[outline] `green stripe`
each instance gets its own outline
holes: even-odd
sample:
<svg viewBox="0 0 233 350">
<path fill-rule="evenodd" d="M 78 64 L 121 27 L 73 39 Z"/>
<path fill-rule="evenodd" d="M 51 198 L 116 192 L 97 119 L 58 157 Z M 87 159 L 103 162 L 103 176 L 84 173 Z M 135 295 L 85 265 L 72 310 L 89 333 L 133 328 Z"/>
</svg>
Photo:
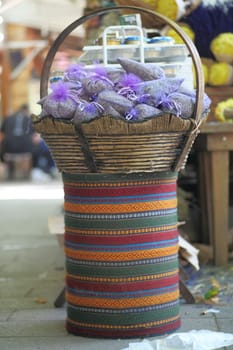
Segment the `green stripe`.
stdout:
<svg viewBox="0 0 233 350">
<path fill-rule="evenodd" d="M 170 215 L 165 215 L 157 217 L 137 218 L 113 220 L 115 219 L 105 219 L 101 220 L 97 219 L 81 219 L 68 216 L 70 215 L 65 214 L 65 223 L 66 229 L 70 228 L 74 228 L 86 230 L 119 230 L 117 229 L 124 230 L 146 228 L 151 228 L 163 225 L 170 225 L 177 224 L 177 213 Z"/>
<path fill-rule="evenodd" d="M 159 172 L 155 173 L 144 173 L 122 174 L 73 174 L 63 173 L 63 181 L 66 182 L 81 182 L 85 183 L 92 182 L 100 182 L 98 183 L 105 182 L 113 182 L 115 183 L 119 181 L 119 182 L 132 180 L 133 181 L 155 180 L 158 179 L 174 179 L 174 182 L 177 178 L 177 173 L 175 172 Z"/>
<path fill-rule="evenodd" d="M 119 325 L 123 326 L 130 325 L 135 325 L 143 323 L 151 322 L 156 321 L 165 320 L 179 315 L 179 305 L 175 305 L 166 309 L 149 311 L 140 312 L 132 313 L 116 313 L 118 314 L 104 312 L 98 313 L 85 311 L 75 310 L 68 305 L 67 311 L 68 315 L 68 318 L 74 321 L 90 323 L 96 325 Z"/>
<path fill-rule="evenodd" d="M 158 263 L 141 265 L 129 266 L 122 267 L 90 266 L 75 264 L 67 260 L 66 263 L 66 269 L 68 274 L 76 276 L 80 275 L 90 277 L 98 277 L 115 278 L 128 277 L 147 276 L 157 274 L 170 272 L 175 271 L 178 267 L 178 260 L 176 256 L 175 259 L 171 261 Z"/>
</svg>

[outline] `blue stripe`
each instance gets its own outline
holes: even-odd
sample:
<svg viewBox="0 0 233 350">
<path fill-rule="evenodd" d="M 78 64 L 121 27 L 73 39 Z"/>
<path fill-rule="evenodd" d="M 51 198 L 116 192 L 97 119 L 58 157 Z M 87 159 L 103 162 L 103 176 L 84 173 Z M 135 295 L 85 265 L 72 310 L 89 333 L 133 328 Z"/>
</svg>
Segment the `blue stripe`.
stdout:
<svg viewBox="0 0 233 350">
<path fill-rule="evenodd" d="M 168 293 L 166 292 L 171 292 L 178 289 L 178 282 L 173 284 L 165 287 L 157 288 L 146 290 L 131 291 L 123 292 L 105 292 L 85 290 L 74 289 L 69 287 L 67 288 L 68 290 L 72 295 L 88 297 L 91 296 L 102 298 L 110 298 L 114 299 L 125 298 L 129 298 L 154 295 Z"/>
<path fill-rule="evenodd" d="M 143 312 L 156 310 L 160 310 L 173 307 L 180 304 L 179 298 L 175 300 L 170 302 L 156 305 L 151 305 L 143 307 L 138 307 L 123 309 L 109 309 L 96 308 L 92 307 L 78 306 L 68 303 L 69 307 L 75 310 L 76 311 L 84 311 L 98 313 L 106 313 L 115 314 L 134 313 Z"/>
<path fill-rule="evenodd" d="M 86 214 L 76 213 L 66 211 L 66 215 L 70 217 L 89 220 L 106 220 L 110 219 L 114 220 L 121 219 L 128 220 L 126 219 L 139 218 L 152 217 L 159 216 L 172 215 L 177 213 L 177 208 L 171 208 L 173 209 L 168 209 L 152 211 L 146 211 L 130 213 L 112 214 L 113 213 L 105 214 L 92 214 L 84 213 Z"/>
<path fill-rule="evenodd" d="M 177 194 L 175 193 L 177 192 L 167 192 L 165 193 L 144 194 L 142 195 L 123 196 L 111 197 L 100 197 L 102 198 L 94 197 L 86 197 L 74 196 L 66 194 L 65 196 L 65 200 L 69 202 L 76 203 L 84 204 L 85 203 L 91 204 L 100 203 L 110 204 L 115 203 L 115 202 L 119 204 L 123 202 L 131 202 L 129 201 L 138 202 L 145 202 L 153 200 L 154 198 L 157 200 L 166 200 L 174 198 L 175 199 Z"/>
<path fill-rule="evenodd" d="M 136 260 L 130 261 L 110 261 L 112 262 L 104 261 L 92 261 L 80 260 L 74 259 L 67 257 L 67 263 L 70 264 L 80 266 L 84 265 L 87 266 L 108 267 L 117 267 L 124 268 L 128 266 L 133 267 L 141 265 L 147 265 L 170 262 L 171 261 L 176 261 L 177 263 L 178 253 L 175 254 L 151 259 Z"/>
<path fill-rule="evenodd" d="M 69 247 L 74 248 L 78 250 L 84 250 L 91 251 L 89 250 L 100 251 L 111 251 L 138 250 L 144 250 L 144 248 L 150 249 L 153 248 L 158 248 L 162 246 L 169 246 L 176 245 L 178 242 L 178 238 L 168 240 L 164 240 L 160 242 L 155 242 L 137 243 L 122 245 L 100 245 L 92 244 L 94 245 L 88 244 L 80 244 L 72 243 L 68 241 L 65 241 L 65 246 L 69 248 Z"/>
</svg>

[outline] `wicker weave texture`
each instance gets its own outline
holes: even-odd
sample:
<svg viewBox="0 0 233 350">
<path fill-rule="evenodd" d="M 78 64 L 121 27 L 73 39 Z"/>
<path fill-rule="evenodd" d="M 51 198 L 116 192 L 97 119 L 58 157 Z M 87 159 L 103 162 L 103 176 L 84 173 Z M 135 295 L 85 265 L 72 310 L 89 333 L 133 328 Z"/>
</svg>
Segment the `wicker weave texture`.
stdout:
<svg viewBox="0 0 233 350">
<path fill-rule="evenodd" d="M 34 123 L 36 130 L 41 133 L 44 139 L 48 145 L 58 168 L 61 172 L 74 173 L 88 173 L 92 172 L 103 173 L 118 173 L 145 172 L 171 171 L 175 166 L 182 152 L 186 137 L 192 134 L 193 120 L 184 120 L 176 116 L 165 115 L 139 123 L 131 123 L 121 120 L 116 120 L 110 117 L 103 117 L 88 123 L 84 123 L 80 126 L 81 130 L 77 130 L 73 124 L 58 120 L 53 120 L 50 118 L 46 118 Z M 184 157 L 181 167 L 185 166 L 186 157 Z M 83 134 L 86 136 L 83 141 Z"/>
</svg>

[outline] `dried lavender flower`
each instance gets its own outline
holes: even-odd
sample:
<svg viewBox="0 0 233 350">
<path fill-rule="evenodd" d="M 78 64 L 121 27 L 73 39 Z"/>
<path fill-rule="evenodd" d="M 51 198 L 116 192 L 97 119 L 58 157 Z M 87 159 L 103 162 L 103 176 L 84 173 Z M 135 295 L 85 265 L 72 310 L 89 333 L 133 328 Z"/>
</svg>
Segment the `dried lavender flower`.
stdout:
<svg viewBox="0 0 233 350">
<path fill-rule="evenodd" d="M 127 113 L 125 115 L 125 119 L 128 121 L 134 122 L 137 121 L 141 121 L 163 114 L 163 112 L 157 108 L 150 106 L 146 104 L 139 104 L 134 107 Z"/>
<path fill-rule="evenodd" d="M 178 92 L 183 94 L 192 98 L 194 104 L 195 102 L 196 104 L 196 95 L 197 91 L 195 90 L 191 90 L 181 86 L 178 91 Z M 203 100 L 203 107 L 202 112 L 204 113 L 208 111 L 210 107 L 212 101 L 206 93 L 204 93 Z"/>
<path fill-rule="evenodd" d="M 59 81 L 51 85 L 52 92 L 47 96 L 42 99 L 38 102 L 46 113 L 56 118 L 72 119 L 76 109 L 78 101 L 78 97 L 73 93 L 69 89 L 70 85 L 65 82 Z"/>
<path fill-rule="evenodd" d="M 138 96 L 145 94 L 148 94 L 155 95 L 158 93 L 165 94 L 169 94 L 178 91 L 178 90 L 183 82 L 183 79 L 173 78 L 161 78 L 163 79 L 152 80 L 143 82 L 135 85 L 134 88 L 135 91 Z"/>
<path fill-rule="evenodd" d="M 118 83 L 125 74 L 125 71 L 121 68 L 111 68 L 109 69 L 108 67 L 107 72 L 107 77 L 112 81 L 114 85 Z"/>
<path fill-rule="evenodd" d="M 64 80 L 67 81 L 72 81 L 77 82 L 82 80 L 86 75 L 87 77 L 87 73 L 85 69 L 85 66 L 81 64 L 75 64 L 73 65 L 72 65 L 65 71 L 64 76 Z"/>
<path fill-rule="evenodd" d="M 165 74 L 164 70 L 160 67 L 156 65 L 152 65 L 138 62 L 134 60 L 121 58 L 118 58 L 117 60 L 127 73 L 132 73 L 136 75 L 144 81 L 157 79 L 164 78 Z"/>
<path fill-rule="evenodd" d="M 171 109 L 170 112 L 176 114 L 177 114 L 177 109 L 178 107 L 179 111 L 178 115 L 183 118 L 185 119 L 190 118 L 193 116 L 194 110 L 194 103 L 193 98 L 187 95 L 182 94 L 178 92 L 174 93 L 173 93 L 169 96 L 173 102 L 176 107 L 173 111 L 171 107 Z"/>
<path fill-rule="evenodd" d="M 103 107 L 97 103 L 95 102 L 80 101 L 80 102 L 77 107 L 74 116 L 74 124 L 76 124 L 84 122 L 88 122 L 102 115 L 103 113 Z"/>
<path fill-rule="evenodd" d="M 106 116 L 110 116 L 118 119 L 122 118 L 122 114 L 121 114 L 115 109 L 110 105 L 107 102 L 106 104 L 102 104 L 103 108 L 104 108 L 103 115 Z"/>
<path fill-rule="evenodd" d="M 113 88 L 113 83 L 109 81 L 106 77 L 106 79 L 101 79 L 95 76 L 90 76 L 88 77 L 87 77 L 82 80 L 82 84 L 84 92 L 86 92 L 90 97 L 94 97 L 95 96 L 102 91 L 108 89 L 112 90 Z"/>
<path fill-rule="evenodd" d="M 129 100 L 123 96 L 119 95 L 117 92 L 113 91 L 109 91 L 105 90 L 105 91 L 100 92 L 98 96 L 98 102 L 102 105 L 106 105 L 106 103 L 107 103 L 112 106 L 115 110 L 121 114 L 123 114 L 133 107 L 133 102 Z"/>
</svg>

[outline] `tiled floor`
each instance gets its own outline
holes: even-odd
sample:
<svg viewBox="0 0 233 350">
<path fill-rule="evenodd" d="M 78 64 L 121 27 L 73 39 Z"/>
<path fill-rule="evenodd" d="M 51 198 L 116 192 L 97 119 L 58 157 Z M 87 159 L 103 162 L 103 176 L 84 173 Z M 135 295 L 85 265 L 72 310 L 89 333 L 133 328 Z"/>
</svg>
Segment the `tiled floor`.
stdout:
<svg viewBox="0 0 233 350">
<path fill-rule="evenodd" d="M 66 308 L 54 308 L 55 298 L 64 286 L 64 255 L 54 235 L 48 233 L 48 217 L 52 215 L 59 215 L 62 209 L 63 201 L 63 194 L 62 183 L 58 181 L 49 183 L 36 185 L 28 183 L 5 184 L 0 182 L 0 308 L 0 350 L 27 350 L 36 349 L 45 350 L 49 349 L 64 350 L 96 350 L 103 349 L 120 350 L 126 348 L 129 343 L 137 340 L 110 340 L 86 338 L 68 335 L 65 329 Z M 181 305 L 181 314 L 182 326 L 180 331 L 188 331 L 194 329 L 205 329 L 233 333 L 233 303 L 223 306 L 216 306 L 220 313 L 211 313 L 203 315 L 203 311 L 207 309 L 207 305 Z"/>
</svg>

